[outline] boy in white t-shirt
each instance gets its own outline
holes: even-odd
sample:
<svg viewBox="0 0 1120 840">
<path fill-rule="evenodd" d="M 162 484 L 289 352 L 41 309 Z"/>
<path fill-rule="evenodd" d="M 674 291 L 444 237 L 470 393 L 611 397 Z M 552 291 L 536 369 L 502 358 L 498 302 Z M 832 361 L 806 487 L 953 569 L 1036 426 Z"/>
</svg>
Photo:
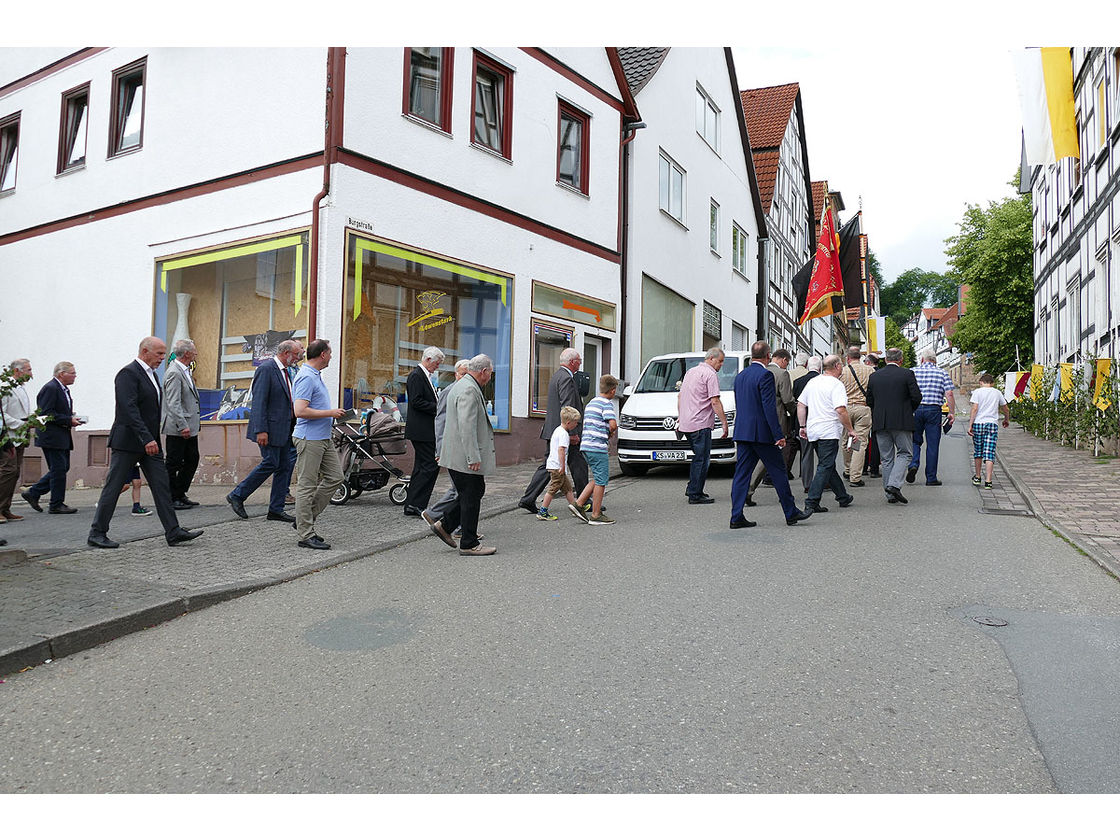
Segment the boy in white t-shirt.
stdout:
<svg viewBox="0 0 1120 840">
<path fill-rule="evenodd" d="M 554 431 L 550 439 L 550 446 L 546 466 L 550 476 L 550 481 L 537 514 L 537 520 L 554 521 L 559 517 L 549 513 L 549 507 L 555 495 L 563 494 L 569 503 L 570 508 L 576 516 L 587 522 L 586 514 L 576 506 L 576 498 L 573 491 L 573 484 L 566 471 L 567 450 L 570 445 L 572 432 L 579 423 L 582 414 L 572 406 L 563 406 L 560 412 L 560 424 Z"/>
<path fill-rule="evenodd" d="M 1002 424 L 1005 429 L 1009 426 L 1010 410 L 1003 392 L 993 387 L 994 379 L 990 373 L 983 373 L 979 380 L 980 387 L 973 392 L 971 398 L 971 413 L 967 433 L 973 437 L 974 449 L 974 475 L 971 482 L 978 487 L 981 483 L 981 467 L 982 461 L 986 466 L 986 475 L 983 485 L 985 489 L 991 489 L 997 438 L 999 414 L 1002 409 L 1004 416 Z"/>
</svg>

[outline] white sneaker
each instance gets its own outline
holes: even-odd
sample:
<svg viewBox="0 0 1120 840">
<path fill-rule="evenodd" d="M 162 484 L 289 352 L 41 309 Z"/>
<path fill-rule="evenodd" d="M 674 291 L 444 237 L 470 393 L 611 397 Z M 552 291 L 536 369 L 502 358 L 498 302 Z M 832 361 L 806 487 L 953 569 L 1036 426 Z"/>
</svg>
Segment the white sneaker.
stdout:
<svg viewBox="0 0 1120 840">
<path fill-rule="evenodd" d="M 568 508 L 571 514 L 586 524 L 589 520 L 589 514 L 582 508 L 573 504 L 569 504 Z"/>
</svg>

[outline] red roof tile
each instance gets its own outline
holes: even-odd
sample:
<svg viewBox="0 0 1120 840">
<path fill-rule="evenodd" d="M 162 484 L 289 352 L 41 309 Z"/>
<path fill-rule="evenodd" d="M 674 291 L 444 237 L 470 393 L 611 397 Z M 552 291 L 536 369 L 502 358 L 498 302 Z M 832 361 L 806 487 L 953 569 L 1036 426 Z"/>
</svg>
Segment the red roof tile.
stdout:
<svg viewBox="0 0 1120 840">
<path fill-rule="evenodd" d="M 740 91 L 740 94 L 752 149 L 766 149 L 780 146 L 790 119 L 799 90 L 799 83 L 788 84 Z"/>
</svg>

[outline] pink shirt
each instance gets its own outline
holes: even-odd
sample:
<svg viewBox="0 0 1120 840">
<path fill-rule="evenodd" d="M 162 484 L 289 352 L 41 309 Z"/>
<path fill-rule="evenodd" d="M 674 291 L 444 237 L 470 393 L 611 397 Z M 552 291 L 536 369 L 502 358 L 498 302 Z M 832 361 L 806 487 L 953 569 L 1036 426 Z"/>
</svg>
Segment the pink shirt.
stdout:
<svg viewBox="0 0 1120 840">
<path fill-rule="evenodd" d="M 678 428 L 681 432 L 693 432 L 714 427 L 715 413 L 710 400 L 721 395 L 717 373 L 708 363 L 702 362 L 686 372 L 682 380 L 680 392 L 680 412 Z"/>
</svg>

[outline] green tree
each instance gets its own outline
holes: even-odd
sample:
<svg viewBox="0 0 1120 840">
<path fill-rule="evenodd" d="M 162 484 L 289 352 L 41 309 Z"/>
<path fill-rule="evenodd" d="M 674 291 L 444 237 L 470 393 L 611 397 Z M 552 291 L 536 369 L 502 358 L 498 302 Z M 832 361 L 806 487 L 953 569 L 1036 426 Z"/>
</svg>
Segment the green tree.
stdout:
<svg viewBox="0 0 1120 840">
<path fill-rule="evenodd" d="M 903 324 L 924 307 L 949 308 L 957 302 L 958 277 L 952 273 L 942 274 L 916 267 L 907 270 L 898 275 L 894 282 L 882 288 L 880 298 L 880 312 L 889 317 L 898 324 Z"/>
<path fill-rule="evenodd" d="M 903 351 L 902 367 L 914 367 L 916 363 L 916 355 L 913 344 L 905 338 L 900 328 L 889 315 L 885 320 L 885 339 L 887 348 L 897 347 Z"/>
<path fill-rule="evenodd" d="M 1032 226 L 1030 194 L 988 203 L 986 210 L 977 205 L 968 205 L 959 226 L 959 233 L 947 240 L 946 254 L 961 283 L 969 286 L 966 313 L 957 323 L 953 343 L 961 352 L 972 353 L 975 367 L 995 373 L 1015 369 L 1017 348 L 1024 364 L 1033 357 L 1034 313 L 1033 309 Z M 1017 178 L 1009 184 L 1018 184 Z"/>
</svg>

